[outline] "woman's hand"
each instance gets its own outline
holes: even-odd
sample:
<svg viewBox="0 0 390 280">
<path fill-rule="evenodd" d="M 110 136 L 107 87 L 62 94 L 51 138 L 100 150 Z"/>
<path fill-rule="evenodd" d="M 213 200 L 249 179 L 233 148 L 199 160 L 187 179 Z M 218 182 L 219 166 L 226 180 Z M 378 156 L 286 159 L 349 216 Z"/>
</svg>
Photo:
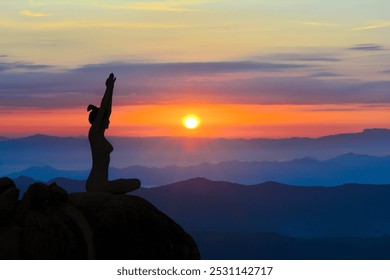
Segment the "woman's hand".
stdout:
<svg viewBox="0 0 390 280">
<path fill-rule="evenodd" d="M 116 78 L 112 72 L 107 79 L 106 82 L 106 87 L 110 87 L 113 88 L 116 80 Z"/>
</svg>

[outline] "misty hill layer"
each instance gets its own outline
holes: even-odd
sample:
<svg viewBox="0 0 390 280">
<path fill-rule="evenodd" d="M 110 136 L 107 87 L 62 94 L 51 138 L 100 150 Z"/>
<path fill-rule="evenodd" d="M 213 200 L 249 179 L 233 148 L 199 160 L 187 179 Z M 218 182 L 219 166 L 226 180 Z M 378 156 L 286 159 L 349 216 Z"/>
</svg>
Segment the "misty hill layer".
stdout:
<svg viewBox="0 0 390 280">
<path fill-rule="evenodd" d="M 337 187 L 304 187 L 292 186 L 271 182 L 250 186 L 223 182 L 212 181 L 202 178 L 197 178 L 156 188 L 136 190 L 135 194 L 147 199 L 173 218 L 181 225 L 189 231 L 236 232 L 246 233 L 263 232 L 275 232 L 286 236 L 303 237 L 343 237 L 347 236 L 362 237 L 369 237 L 390 235 L 390 185 L 364 185 L 350 184 Z"/>
<path fill-rule="evenodd" d="M 251 186 L 219 181 L 211 181 L 201 177 L 152 189 L 139 189 L 136 194 L 153 202 L 171 216 L 193 235 L 205 259 L 390 259 L 390 185 L 363 185 L 351 184 L 335 187 L 306 187 L 292 186 L 271 182 Z"/>
<path fill-rule="evenodd" d="M 349 183 L 372 184 L 385 184 L 390 182 L 390 156 L 381 157 L 349 153 L 330 159 L 321 161 L 314 158 L 304 158 L 287 161 L 230 161 L 213 164 L 207 163 L 185 167 L 173 166 L 159 168 L 153 167 L 134 166 L 121 169 L 111 167 L 109 172 L 111 179 L 134 177 L 140 178 L 144 185 L 152 187 L 163 185 L 198 177 L 204 177 L 209 179 L 233 182 L 244 184 L 254 184 L 267 181 L 275 181 L 293 185 L 308 186 L 318 185 L 325 186 L 334 186 Z M 52 180 L 56 181 L 61 180 L 61 186 L 77 191 L 77 187 L 81 185 L 80 191 L 84 188 L 85 182 L 79 183 L 73 180 L 83 181 L 88 177 L 90 170 L 80 171 L 62 171 L 49 166 L 43 166 L 29 168 L 15 173 L 11 173 L 6 176 L 15 179 L 22 176 L 26 176 L 46 182 Z M 72 179 L 66 182 L 64 178 Z"/>
<path fill-rule="evenodd" d="M 270 160 L 285 161 L 305 157 L 313 157 L 322 160 L 348 153 L 364 154 L 382 156 L 387 156 L 390 149 L 390 130 L 382 129 L 368 129 L 358 133 L 341 134 L 317 138 L 254 139 L 219 139 L 152 137 L 140 138 L 110 137 L 110 141 L 115 148 L 112 154 L 112 165 L 121 168 L 136 165 L 163 167 L 173 165 L 185 166 L 208 162 L 212 163 L 235 160 L 246 161 L 257 161 Z M 6 139 L 0 142 L 0 149 L 2 169 L 6 174 L 0 174 L 2 176 L 25 167 L 49 165 L 59 169 L 70 170 L 85 170 L 90 168 L 90 148 L 86 137 L 57 137 L 41 135 L 35 135 L 29 137 L 14 139 Z"/>
</svg>

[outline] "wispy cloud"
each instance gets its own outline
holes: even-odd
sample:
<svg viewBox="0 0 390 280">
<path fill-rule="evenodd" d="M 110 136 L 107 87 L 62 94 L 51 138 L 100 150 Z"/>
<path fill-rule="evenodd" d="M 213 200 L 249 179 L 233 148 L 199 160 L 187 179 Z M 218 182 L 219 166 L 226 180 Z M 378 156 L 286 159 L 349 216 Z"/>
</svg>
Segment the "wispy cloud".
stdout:
<svg viewBox="0 0 390 280">
<path fill-rule="evenodd" d="M 135 10 L 154 11 L 163 11 L 176 12 L 191 11 L 191 9 L 177 6 L 173 5 L 167 5 L 163 3 L 132 3 L 134 4 L 130 4 L 119 6 L 110 5 L 105 7 L 110 9 L 121 10 Z"/>
<path fill-rule="evenodd" d="M 120 71 L 136 73 L 138 72 L 143 73 L 147 76 L 156 77 L 171 75 L 175 77 L 180 77 L 190 75 L 199 75 L 220 74 L 246 72 L 274 72 L 289 71 L 295 69 L 303 69 L 307 67 L 305 64 L 281 63 L 272 63 L 248 61 L 221 61 L 219 62 L 194 62 L 160 63 L 119 63 L 97 64 L 86 65 L 78 69 L 77 71 L 96 73 L 97 72 L 104 71 L 102 73 L 111 67 Z"/>
<path fill-rule="evenodd" d="M 119 10 L 133 10 L 156 11 L 179 12 L 186 12 L 195 10 L 190 6 L 203 4 L 209 2 L 213 2 L 209 0 L 189 0 L 183 1 L 177 0 L 179 1 L 167 1 L 145 2 L 137 2 L 118 5 L 109 4 L 111 5 L 103 4 L 105 5 L 101 5 L 105 7 L 105 8 Z"/>
<path fill-rule="evenodd" d="M 321 27 L 334 27 L 338 25 L 336 24 L 324 22 L 310 21 L 309 21 L 301 21 L 300 23 L 304 25 L 310 26 Z"/>
<path fill-rule="evenodd" d="M 308 77 L 314 78 L 331 77 L 341 77 L 345 75 L 343 75 L 331 72 L 319 72 L 317 73 L 312 74 Z"/>
<path fill-rule="evenodd" d="M 368 25 L 354 28 L 351 30 L 358 31 L 371 30 L 385 28 L 390 27 L 390 21 L 383 21 L 385 22 L 381 22 L 374 24 Z"/>
<path fill-rule="evenodd" d="M 31 6 L 41 6 L 42 4 L 42 2 L 35 0 L 27 0 L 28 4 Z"/>
<path fill-rule="evenodd" d="M 33 107 L 46 108 L 47 106 L 60 108 L 71 107 L 79 107 L 97 100 L 97 94 L 101 94 L 102 87 L 108 73 L 114 72 L 118 78 L 116 93 L 118 104 L 124 105 L 135 104 L 157 104 L 175 102 L 193 102 L 197 100 L 202 102 L 219 103 L 274 104 L 303 104 L 390 103 L 390 96 L 388 92 L 390 81 L 374 81 L 368 82 L 338 78 L 339 79 L 317 79 L 321 77 L 330 77 L 341 76 L 332 72 L 319 72 L 309 76 L 300 76 L 292 77 L 278 74 L 304 69 L 305 65 L 295 64 L 259 63 L 248 61 L 224 61 L 226 62 L 172 63 L 108 63 L 89 65 L 61 72 L 47 71 L 42 71 L 45 65 L 33 65 L 25 63 L 14 64 L 0 63 L 0 70 L 4 70 L 0 76 L 0 103 L 5 106 L 18 107 Z M 227 75 L 224 80 L 202 79 L 194 80 L 189 78 L 199 76 L 211 77 Z M 240 74 L 249 72 L 256 73 L 268 73 L 267 76 L 250 75 L 244 79 Z M 20 71 L 10 71 L 11 67 Z"/>
<path fill-rule="evenodd" d="M 359 44 L 354 46 L 350 48 L 349 49 L 349 50 L 364 51 L 382 51 L 387 49 L 384 46 L 376 44 Z"/>
<path fill-rule="evenodd" d="M 24 62 L 11 62 L 13 63 L 5 62 L 0 62 L 0 72 L 5 71 L 17 71 L 24 70 L 29 71 L 34 70 L 38 70 L 51 68 L 51 66 L 47 65 L 40 64 L 36 64 Z M 6 55 L 3 57 L 7 57 Z M 0 57 L 2 57 L 1 54 Z"/>
<path fill-rule="evenodd" d="M 37 22 L 31 24 L 27 22 L 15 21 L 7 19 L 0 19 L 0 27 L 12 29 L 35 30 L 44 30 L 67 29 L 96 28 L 108 28 L 131 29 L 178 29 L 193 28 L 197 26 L 186 25 L 182 24 L 168 23 L 163 24 L 150 22 L 124 22 L 106 21 L 84 20 L 65 21 L 49 20 Z"/>
<path fill-rule="evenodd" d="M 314 62 L 336 62 L 340 61 L 340 59 L 327 57 L 318 57 L 312 56 L 314 57 L 304 57 L 298 58 L 300 57 L 295 58 L 291 58 L 287 60 L 293 61 L 297 61 Z"/>
<path fill-rule="evenodd" d="M 49 14 L 41 12 L 34 12 L 30 10 L 23 10 L 18 13 L 21 15 L 27 17 L 44 17 L 49 16 Z"/>
<path fill-rule="evenodd" d="M 330 53 L 310 52 L 295 53 L 291 53 L 285 52 L 287 53 L 275 53 L 267 55 L 268 56 L 255 57 L 255 59 L 259 59 L 269 61 L 291 61 L 312 62 L 338 62 L 342 60 L 339 54 L 334 52 Z"/>
</svg>

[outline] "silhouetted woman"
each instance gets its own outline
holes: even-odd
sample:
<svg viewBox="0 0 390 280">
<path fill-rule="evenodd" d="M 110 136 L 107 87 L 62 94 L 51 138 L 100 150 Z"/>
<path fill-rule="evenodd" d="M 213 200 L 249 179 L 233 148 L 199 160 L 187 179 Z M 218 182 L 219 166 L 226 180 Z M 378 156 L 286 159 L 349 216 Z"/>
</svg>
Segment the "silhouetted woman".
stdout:
<svg viewBox="0 0 390 280">
<path fill-rule="evenodd" d="M 114 194 L 124 194 L 140 188 L 140 181 L 137 179 L 121 179 L 109 181 L 108 178 L 108 173 L 110 158 L 110 154 L 113 150 L 113 146 L 109 142 L 104 135 L 105 131 L 109 126 L 109 119 L 111 114 L 113 90 L 116 79 L 112 72 L 106 81 L 106 90 L 101 102 L 100 109 L 93 105 L 89 105 L 87 110 L 91 111 L 89 117 L 89 121 L 91 125 L 88 136 L 92 154 L 92 168 L 86 183 L 86 190 L 89 192 L 106 192 Z"/>
</svg>

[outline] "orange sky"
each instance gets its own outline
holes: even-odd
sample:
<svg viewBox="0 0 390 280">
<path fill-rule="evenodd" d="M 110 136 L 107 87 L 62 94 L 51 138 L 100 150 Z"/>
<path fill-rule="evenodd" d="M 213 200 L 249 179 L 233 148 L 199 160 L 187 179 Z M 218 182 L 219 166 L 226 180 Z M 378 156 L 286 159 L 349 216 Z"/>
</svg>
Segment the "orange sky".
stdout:
<svg viewBox="0 0 390 280">
<path fill-rule="evenodd" d="M 272 137 L 279 138 L 295 136 L 317 137 L 330 134 L 361 131 L 366 128 L 378 127 L 389 128 L 390 110 L 384 106 L 366 106 L 362 104 L 334 105 L 265 105 L 231 104 L 180 104 L 178 105 L 148 105 L 126 106 L 114 106 L 111 120 L 110 129 L 106 132 L 107 136 L 129 136 L 134 137 L 157 136 L 223 137 L 230 138 Z M 62 109 L 29 109 L 25 108 L 23 114 L 16 110 L 3 113 L 0 125 L 0 131 L 7 131 L 9 136 L 25 136 L 38 133 L 63 136 L 72 135 L 86 135 L 89 127 L 87 120 L 88 114 L 84 108 Z M 196 114 L 201 120 L 201 124 L 197 129 L 191 130 L 185 128 L 182 124 L 182 118 L 188 114 Z"/>
<path fill-rule="evenodd" d="M 1 41 L 0 48 L 0 136 L 13 137 L 40 133 L 54 135 L 86 135 L 88 130 L 86 104 L 99 104 L 104 91 L 104 81 L 111 71 L 118 77 L 114 98 L 114 106 L 110 129 L 106 135 L 139 136 L 184 136 L 207 137 L 271 137 L 318 136 L 337 133 L 355 132 L 367 128 L 390 127 L 389 109 L 390 99 L 390 53 L 389 18 L 390 0 L 347 0 L 339 1 L 317 0 L 275 0 L 271 1 L 237 0 L 203 0 L 145 1 L 101 0 L 91 1 L 29 0 L 25 1 L 2 1 L 0 12 Z M 196 114 L 203 120 L 198 129 L 189 130 L 182 127 L 181 119 L 188 114 Z"/>
</svg>

